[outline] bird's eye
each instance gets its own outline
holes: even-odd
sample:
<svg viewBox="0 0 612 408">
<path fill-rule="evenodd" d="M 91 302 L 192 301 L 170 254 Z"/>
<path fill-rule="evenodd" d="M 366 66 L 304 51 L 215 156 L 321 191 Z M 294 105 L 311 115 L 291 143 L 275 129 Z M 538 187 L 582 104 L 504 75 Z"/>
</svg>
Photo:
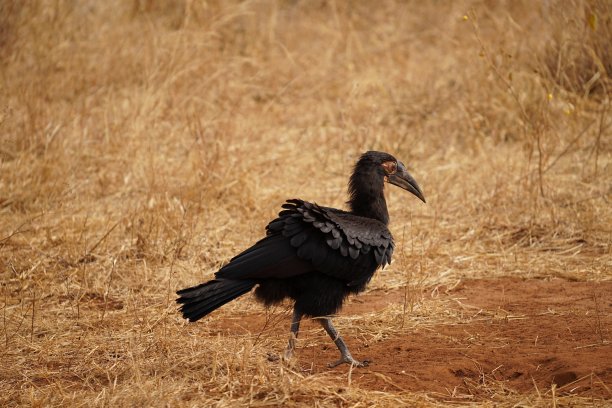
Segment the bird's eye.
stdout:
<svg viewBox="0 0 612 408">
<path fill-rule="evenodd" d="M 397 170 L 397 162 L 393 161 L 389 161 L 381 163 L 386 174 L 389 175 L 394 174 Z"/>
</svg>

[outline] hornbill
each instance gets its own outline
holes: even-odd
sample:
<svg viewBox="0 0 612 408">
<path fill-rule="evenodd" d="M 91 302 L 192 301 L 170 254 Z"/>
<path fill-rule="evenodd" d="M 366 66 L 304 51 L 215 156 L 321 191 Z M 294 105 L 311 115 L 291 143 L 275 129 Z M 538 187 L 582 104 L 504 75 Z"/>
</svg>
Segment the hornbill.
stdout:
<svg viewBox="0 0 612 408">
<path fill-rule="evenodd" d="M 290 358 L 293 353 L 301 319 L 305 317 L 316 317 L 341 352 L 341 358 L 328 366 L 333 367 L 343 363 L 364 366 L 368 363 L 355 360 L 332 323 L 330 316 L 338 312 L 347 296 L 363 291 L 376 270 L 390 263 L 394 247 L 393 237 L 387 227 L 389 219 L 384 192 L 384 182 L 401 187 L 425 202 L 423 194 L 417 183 L 407 171 L 404 164 L 388 153 L 369 151 L 361 155 L 354 168 L 349 183 L 349 212 L 297 199 L 288 200 L 276 219 L 267 224 L 265 237 L 232 259 L 216 273 L 214 279 L 200 285 L 178 291 L 180 308 L 183 317 L 195 322 L 223 305 L 255 288 L 255 298 L 267 306 L 276 304 L 287 298 L 294 300 L 294 305 L 290 339 L 284 358 Z"/>
</svg>

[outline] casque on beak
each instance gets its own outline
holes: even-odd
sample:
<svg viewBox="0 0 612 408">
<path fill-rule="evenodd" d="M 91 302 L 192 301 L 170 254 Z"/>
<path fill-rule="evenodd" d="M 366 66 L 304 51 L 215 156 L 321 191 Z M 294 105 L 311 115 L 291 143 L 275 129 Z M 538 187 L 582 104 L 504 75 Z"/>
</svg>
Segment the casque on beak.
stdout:
<svg viewBox="0 0 612 408">
<path fill-rule="evenodd" d="M 403 163 L 399 162 L 398 163 L 396 172 L 387 176 L 388 182 L 408 191 L 413 194 L 426 204 L 426 201 L 422 192 L 416 181 L 407 171 Z"/>
</svg>

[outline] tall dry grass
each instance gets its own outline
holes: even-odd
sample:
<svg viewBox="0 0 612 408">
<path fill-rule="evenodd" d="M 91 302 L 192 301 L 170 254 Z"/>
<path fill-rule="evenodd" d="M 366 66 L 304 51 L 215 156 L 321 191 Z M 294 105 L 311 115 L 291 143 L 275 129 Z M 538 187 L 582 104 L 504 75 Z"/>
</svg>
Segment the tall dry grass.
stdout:
<svg viewBox="0 0 612 408">
<path fill-rule="evenodd" d="M 408 164 L 429 199 L 426 207 L 390 188 L 388 201 L 398 248 L 395 265 L 375 277 L 369 288 L 409 288 L 411 309 L 421 307 L 429 320 L 445 319 L 444 307 L 425 307 L 421 289 L 479 276 L 559 277 L 597 281 L 610 278 L 612 229 L 610 95 L 611 5 L 605 0 L 527 2 L 507 1 L 416 2 L 252 1 L 147 0 L 99 1 L 4 1 L 0 6 L 0 241 L 3 350 L 0 367 L 0 401 L 9 405 L 264 405 L 268 404 L 380 406 L 444 404 L 427 393 L 384 393 L 339 385 L 326 374 L 307 375 L 267 363 L 265 351 L 282 349 L 285 338 L 216 335 L 213 325 L 185 326 L 174 309 L 174 290 L 209 278 L 223 262 L 258 238 L 285 198 L 300 197 L 327 205 L 343 206 L 349 168 L 360 152 L 371 149 L 390 151 Z M 492 404 L 549 404 L 535 395 L 525 396 L 493 391 L 487 397 Z M 227 306 L 209 321 L 214 322 L 253 307 L 246 298 Z M 422 322 L 404 309 L 408 331 Z M 357 329 L 340 318 L 341 330 L 349 335 Z"/>
</svg>

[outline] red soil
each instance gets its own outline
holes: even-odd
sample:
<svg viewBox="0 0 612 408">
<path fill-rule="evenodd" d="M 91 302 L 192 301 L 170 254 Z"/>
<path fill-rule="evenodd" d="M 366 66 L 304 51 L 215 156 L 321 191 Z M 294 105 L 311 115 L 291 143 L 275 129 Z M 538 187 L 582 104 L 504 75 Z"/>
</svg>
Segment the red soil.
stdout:
<svg viewBox="0 0 612 408">
<path fill-rule="evenodd" d="M 527 280 L 504 278 L 466 281 L 451 289 L 439 288 L 439 299 L 451 300 L 455 314 L 462 310 L 464 316 L 454 323 L 450 317 L 446 324 L 426 325 L 409 334 L 394 335 L 367 345 L 362 338 L 344 335 L 354 356 L 371 360 L 370 367 L 353 369 L 351 373 L 352 384 L 364 388 L 380 390 L 439 393 L 440 397 L 483 396 L 492 392 L 549 392 L 555 383 L 557 396 L 569 394 L 608 399 L 612 397 L 612 346 L 609 339 L 612 320 L 612 283 L 571 282 L 559 279 L 545 280 Z M 339 353 L 322 331 L 311 331 L 316 328 L 315 322 L 305 322 L 296 353 L 298 368 L 306 372 L 328 372 L 342 379 L 340 383 L 346 384 L 349 367 L 345 365 L 329 370 L 326 364 L 337 359 Z M 403 303 L 403 293 L 399 291 L 383 292 L 377 291 L 358 297 L 345 306 L 341 314 L 346 316 L 381 310 L 390 305 Z M 218 322 L 222 331 L 236 334 L 259 333 L 264 326 L 264 317 L 260 314 L 244 316 Z M 263 335 L 287 335 L 289 322 L 287 317 Z"/>
</svg>

